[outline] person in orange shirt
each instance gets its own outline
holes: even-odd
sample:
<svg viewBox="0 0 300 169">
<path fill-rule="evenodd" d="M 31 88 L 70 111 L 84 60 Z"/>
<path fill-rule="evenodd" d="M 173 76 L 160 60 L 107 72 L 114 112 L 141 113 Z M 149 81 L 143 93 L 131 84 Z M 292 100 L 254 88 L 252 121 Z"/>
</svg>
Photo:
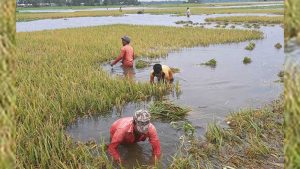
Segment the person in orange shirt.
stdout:
<svg viewBox="0 0 300 169">
<path fill-rule="evenodd" d="M 119 55 L 111 64 L 111 66 L 113 66 L 121 60 L 122 60 L 121 63 L 122 61 L 122 66 L 127 67 L 133 67 L 134 61 L 134 52 L 133 48 L 130 44 L 130 40 L 131 41 L 129 37 L 127 36 L 125 36 L 120 39 L 122 39 L 122 43 L 123 47 L 122 47 Z"/>
<path fill-rule="evenodd" d="M 133 48 L 130 44 L 130 37 L 126 36 L 125 36 L 120 39 L 122 39 L 122 43 L 123 47 L 121 49 L 119 56 L 110 64 L 112 67 L 121 60 L 122 64 L 122 66 L 121 66 L 124 72 L 125 77 L 127 77 L 132 78 L 134 75 L 133 64 L 134 66 L 134 52 Z"/>
<path fill-rule="evenodd" d="M 124 117 L 119 119 L 112 124 L 110 131 L 110 143 L 108 146 L 108 151 L 115 161 L 120 162 L 124 161 L 122 160 L 118 151 L 118 146 L 121 144 L 125 145 L 130 144 L 134 144 L 141 141 L 145 141 L 147 138 L 152 146 L 152 158 L 155 162 L 155 160 L 159 160 L 161 153 L 160 145 L 160 141 L 155 127 L 150 121 L 151 115 L 150 117 L 150 113 L 146 110 L 139 110 L 135 112 L 133 117 Z"/>
<path fill-rule="evenodd" d="M 154 78 L 157 77 L 158 82 L 167 82 L 172 83 L 174 81 L 173 74 L 172 70 L 166 65 L 156 64 L 153 67 L 153 69 L 150 74 L 150 83 L 154 83 Z"/>
</svg>

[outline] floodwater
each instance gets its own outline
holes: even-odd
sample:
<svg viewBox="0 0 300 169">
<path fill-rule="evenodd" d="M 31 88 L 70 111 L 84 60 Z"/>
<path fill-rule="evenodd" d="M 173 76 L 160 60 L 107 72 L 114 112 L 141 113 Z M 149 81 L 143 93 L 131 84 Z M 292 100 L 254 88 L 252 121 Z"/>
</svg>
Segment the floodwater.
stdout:
<svg viewBox="0 0 300 169">
<path fill-rule="evenodd" d="M 283 83 L 274 82 L 278 80 L 277 73 L 283 69 L 284 57 L 284 53 L 283 49 L 277 49 L 273 46 L 278 42 L 284 44 L 283 33 L 283 28 L 278 25 L 272 27 L 268 26 L 263 26 L 259 29 L 264 33 L 264 39 L 260 40 L 255 40 L 256 48 L 252 51 L 248 51 L 244 49 L 248 42 L 214 45 L 203 47 L 186 48 L 179 51 L 170 52 L 167 57 L 153 60 L 145 58 L 143 59 L 158 63 L 165 64 L 171 67 L 175 67 L 180 69 L 180 73 L 175 74 L 175 83 L 178 82 L 181 87 L 181 94 L 178 96 L 172 94 L 167 96 L 170 100 L 183 106 L 188 106 L 192 109 L 187 118 L 197 129 L 196 137 L 203 136 L 207 124 L 211 122 L 215 122 L 225 126 L 224 118 L 231 112 L 237 111 L 243 108 L 257 108 L 269 103 L 283 93 Z M 116 108 L 107 114 L 106 117 L 101 116 L 85 118 L 80 118 L 74 123 L 67 127 L 68 134 L 76 140 L 84 141 L 91 140 L 95 140 L 99 142 L 101 137 L 108 141 L 109 135 L 109 129 L 111 124 L 120 117 L 132 116 L 133 112 L 141 108 L 148 108 L 149 102 L 138 104 L 130 103 L 123 107 L 122 113 L 118 112 Z M 171 160 L 170 156 L 174 155 L 179 144 L 179 137 L 183 135 L 182 131 L 178 131 L 170 127 L 168 123 L 153 121 L 157 129 L 161 141 L 163 155 L 162 162 L 165 167 Z M 149 164 L 147 159 L 151 158 L 151 148 L 147 141 L 127 148 L 121 146 L 120 150 L 123 158 L 127 159 L 129 168 L 133 166 L 136 160 L 141 164 Z M 177 20 L 184 20 L 179 17 L 170 17 L 170 15 L 164 15 L 157 18 L 177 19 L 157 21 L 145 19 L 143 22 L 151 22 L 155 25 L 161 22 L 165 25 L 171 25 L 178 26 L 173 23 Z M 135 70 L 135 80 L 149 82 L 149 74 L 151 67 L 143 69 Z M 123 70 L 118 63 L 112 70 L 108 64 L 100 66 L 113 76 L 123 75 Z M 207 61 L 213 58 L 217 59 L 217 66 L 214 68 L 207 67 L 199 64 Z M 252 63 L 245 66 L 242 62 L 245 56 L 252 57 Z M 200 17 L 204 23 L 205 16 L 200 15 L 198 19 L 195 15 L 196 21 L 201 23 Z M 143 15 L 147 18 L 153 15 Z M 134 15 L 131 17 L 139 17 L 139 15 Z M 139 20 L 137 24 L 141 24 Z"/>
<path fill-rule="evenodd" d="M 38 10 L 40 9 L 26 10 L 19 10 L 19 12 L 24 13 L 46 13 L 63 12 L 71 12 L 88 11 L 107 11 L 118 10 L 121 8 L 107 8 L 101 7 L 103 8 L 95 8 L 79 9 L 44 9 Z M 122 7 L 122 10 L 135 10 L 152 9 L 157 9 L 159 8 L 149 7 Z"/>
<path fill-rule="evenodd" d="M 174 24 L 176 21 L 187 20 L 186 16 L 162 15 L 140 14 L 128 14 L 125 16 L 116 16 L 94 17 L 76 17 L 72 18 L 50 19 L 37 20 L 26 22 L 16 22 L 16 28 L 17 32 L 28 32 L 46 30 L 60 29 L 73 28 L 93 26 L 107 25 L 118 24 L 123 24 L 146 25 L 170 26 L 183 26 Z M 205 15 L 192 15 L 188 20 L 199 23 L 205 23 L 205 19 L 209 17 L 237 16 L 278 16 L 273 14 L 215 14 L 209 15 L 203 14 Z"/>
<path fill-rule="evenodd" d="M 108 11 L 115 10 L 119 10 L 119 8 L 107 8 L 103 7 L 101 8 L 96 8 L 78 9 L 43 9 L 23 10 L 19 10 L 19 12 L 24 13 L 46 13 L 63 12 L 70 12 L 89 11 L 105 11 L 110 10 Z M 198 6 L 201 8 L 239 8 L 258 7 L 275 7 L 281 5 L 283 5 L 283 3 L 277 3 L 273 2 L 275 3 L 271 3 L 263 4 L 264 3 L 258 4 L 239 5 L 223 6 L 218 6 L 217 4 L 213 6 Z M 156 9 L 170 9 L 170 8 L 152 7 L 124 7 L 123 5 L 122 10 L 131 10 Z"/>
</svg>

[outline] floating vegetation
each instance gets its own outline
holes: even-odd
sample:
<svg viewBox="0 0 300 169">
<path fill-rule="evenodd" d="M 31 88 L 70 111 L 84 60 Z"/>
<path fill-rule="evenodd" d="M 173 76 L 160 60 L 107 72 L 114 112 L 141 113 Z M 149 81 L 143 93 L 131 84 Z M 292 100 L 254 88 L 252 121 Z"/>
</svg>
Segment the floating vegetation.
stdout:
<svg viewBox="0 0 300 169">
<path fill-rule="evenodd" d="M 151 104 L 149 109 L 152 118 L 157 119 L 172 121 L 183 120 L 190 110 L 189 108 L 181 107 L 172 103 L 168 101 L 157 101 L 152 104 Z"/>
<path fill-rule="evenodd" d="M 255 47 L 255 43 L 254 42 L 250 42 L 245 48 L 247 50 L 248 50 L 252 51 Z"/>
<path fill-rule="evenodd" d="M 150 62 L 145 61 L 141 60 L 139 60 L 135 62 L 135 65 L 136 69 L 142 69 L 146 67 L 149 67 L 150 66 Z"/>
<path fill-rule="evenodd" d="M 243 62 L 244 64 L 248 64 L 252 62 L 251 58 L 249 57 L 244 57 Z"/>
<path fill-rule="evenodd" d="M 280 43 L 276 43 L 274 46 L 275 48 L 280 49 L 282 48 L 282 45 Z"/>
<path fill-rule="evenodd" d="M 177 21 L 174 23 L 179 24 L 193 24 L 193 22 L 191 21 L 184 21 L 180 20 L 182 21 Z"/>
<path fill-rule="evenodd" d="M 140 10 L 136 12 L 138 13 L 136 14 L 144 14 L 144 10 Z"/>
<path fill-rule="evenodd" d="M 199 64 L 202 65 L 204 65 L 212 67 L 216 67 L 217 63 L 218 62 L 214 59 L 212 59 L 204 63 Z"/>
<path fill-rule="evenodd" d="M 169 69 L 171 69 L 173 73 L 179 73 L 180 71 L 180 69 L 178 68 L 172 67 Z"/>
</svg>

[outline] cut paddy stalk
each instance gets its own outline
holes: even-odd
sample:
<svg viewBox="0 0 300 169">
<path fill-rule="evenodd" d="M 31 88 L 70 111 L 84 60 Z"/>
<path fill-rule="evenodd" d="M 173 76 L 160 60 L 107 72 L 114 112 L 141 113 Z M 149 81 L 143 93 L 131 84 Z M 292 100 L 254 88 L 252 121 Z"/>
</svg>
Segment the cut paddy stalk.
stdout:
<svg viewBox="0 0 300 169">
<path fill-rule="evenodd" d="M 151 104 L 151 105 L 149 109 L 152 118 L 157 119 L 171 121 L 181 120 L 184 119 L 187 114 L 190 110 L 190 109 L 185 107 L 181 107 L 170 102 L 166 101 L 158 101 Z"/>
<path fill-rule="evenodd" d="M 142 69 L 150 66 L 150 62 L 145 61 L 141 60 L 137 60 L 139 61 L 136 61 L 135 65 L 136 69 Z"/>
<path fill-rule="evenodd" d="M 249 57 L 244 57 L 243 62 L 244 64 L 248 64 L 252 62 L 252 59 Z"/>
<path fill-rule="evenodd" d="M 274 46 L 275 48 L 280 49 L 282 48 L 282 45 L 280 43 L 276 43 Z"/>
<path fill-rule="evenodd" d="M 215 59 L 212 59 L 204 63 L 199 64 L 202 65 L 204 65 L 209 66 L 214 68 L 215 66 L 216 68 L 217 62 Z"/>
<path fill-rule="evenodd" d="M 252 51 L 255 47 L 256 46 L 254 42 L 250 42 L 245 48 L 247 50 L 248 50 Z"/>
</svg>

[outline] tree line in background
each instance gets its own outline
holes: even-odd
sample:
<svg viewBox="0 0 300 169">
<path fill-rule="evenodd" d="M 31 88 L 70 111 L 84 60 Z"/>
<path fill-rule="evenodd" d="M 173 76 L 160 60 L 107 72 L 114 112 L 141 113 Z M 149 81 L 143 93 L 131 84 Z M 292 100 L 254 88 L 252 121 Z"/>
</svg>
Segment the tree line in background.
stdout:
<svg viewBox="0 0 300 169">
<path fill-rule="evenodd" d="M 78 6 L 83 5 L 87 6 L 102 5 L 137 5 L 141 3 L 137 1 L 139 0 L 17 0 L 17 3 L 20 4 L 33 4 L 31 5 L 35 7 L 42 6 Z"/>
</svg>

